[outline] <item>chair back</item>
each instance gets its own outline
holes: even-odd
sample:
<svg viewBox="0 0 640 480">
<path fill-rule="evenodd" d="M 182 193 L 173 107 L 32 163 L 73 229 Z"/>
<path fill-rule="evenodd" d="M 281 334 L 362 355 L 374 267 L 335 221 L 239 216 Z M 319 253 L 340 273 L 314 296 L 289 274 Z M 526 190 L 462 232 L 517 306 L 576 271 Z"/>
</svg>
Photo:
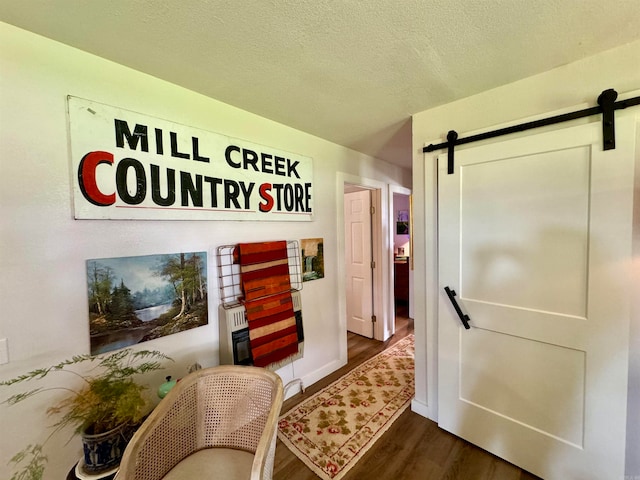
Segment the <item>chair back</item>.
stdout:
<svg viewBox="0 0 640 480">
<path fill-rule="evenodd" d="M 277 424 L 283 400 L 283 388 L 281 378 L 276 374 L 263 368 L 240 366 L 219 366 L 195 371 L 180 380 L 154 410 L 135 434 L 125 452 L 116 478 L 120 480 L 160 480 L 176 465 L 185 458 L 199 450 L 219 447 L 243 450 L 254 454 L 251 480 L 268 480 L 272 477 L 277 431 Z"/>
</svg>

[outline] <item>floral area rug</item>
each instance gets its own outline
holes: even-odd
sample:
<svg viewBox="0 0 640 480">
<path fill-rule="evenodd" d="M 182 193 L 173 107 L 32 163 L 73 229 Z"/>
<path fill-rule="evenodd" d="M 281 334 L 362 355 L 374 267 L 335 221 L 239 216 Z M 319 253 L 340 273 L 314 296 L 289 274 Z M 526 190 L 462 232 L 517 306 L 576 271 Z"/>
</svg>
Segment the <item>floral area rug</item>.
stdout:
<svg viewBox="0 0 640 480">
<path fill-rule="evenodd" d="M 408 406 L 414 395 L 414 336 L 410 335 L 364 363 L 324 389 L 295 407 L 280 418 L 278 436 L 288 448 L 322 479 L 339 480 L 366 452 Z"/>
</svg>

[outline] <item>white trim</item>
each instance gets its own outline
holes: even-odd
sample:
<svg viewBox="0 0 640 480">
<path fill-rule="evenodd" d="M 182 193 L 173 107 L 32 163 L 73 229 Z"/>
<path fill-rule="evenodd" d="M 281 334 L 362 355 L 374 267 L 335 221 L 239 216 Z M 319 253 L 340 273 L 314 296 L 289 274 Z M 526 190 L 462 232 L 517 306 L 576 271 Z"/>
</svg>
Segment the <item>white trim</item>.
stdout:
<svg viewBox="0 0 640 480">
<path fill-rule="evenodd" d="M 419 401 L 414 398 L 411 403 L 411 409 L 413 412 L 426 418 L 431 418 L 431 416 L 429 406 Z"/>
<path fill-rule="evenodd" d="M 388 325 L 391 321 L 385 307 L 388 300 L 389 284 L 384 281 L 383 271 L 384 267 L 385 249 L 389 251 L 389 243 L 384 241 L 383 232 L 384 223 L 382 214 L 385 194 L 384 189 L 373 189 L 371 192 L 371 206 L 375 208 L 375 213 L 372 217 L 372 256 L 376 266 L 373 270 L 373 315 L 380 318 L 380 312 L 383 312 L 382 318 L 374 324 L 374 333 L 373 338 L 377 340 L 383 340 L 387 338 L 385 334 L 388 330 Z M 388 296 L 385 300 L 385 292 Z"/>
<path fill-rule="evenodd" d="M 379 212 L 373 223 L 373 236 L 378 238 L 378 248 L 374 248 L 374 259 L 380 267 L 374 270 L 374 296 L 382 301 L 374 302 L 374 313 L 378 319 L 374 329 L 374 339 L 383 340 L 383 335 L 393 317 L 390 313 L 390 308 L 389 257 L 381 253 L 390 249 L 389 240 L 389 227 L 383 221 L 388 215 L 389 206 L 388 199 L 388 185 L 384 182 L 341 172 L 336 173 L 336 215 L 337 247 L 336 258 L 338 259 L 337 266 L 339 328 L 341 332 L 347 332 L 345 269 L 344 263 L 345 251 L 344 224 L 344 184 L 352 184 L 379 191 L 380 195 L 372 195 L 372 203 Z M 346 335 L 340 335 L 339 343 L 340 359 L 346 363 L 348 358 Z"/>
<path fill-rule="evenodd" d="M 397 185 L 389 185 L 389 194 L 388 201 L 389 209 L 387 221 L 389 226 L 389 243 L 390 247 L 388 253 L 388 258 L 390 265 L 394 265 L 394 253 L 393 249 L 394 241 L 395 210 L 394 199 L 394 194 L 410 196 L 412 193 L 411 189 Z M 395 292 L 391 297 L 391 314 L 390 330 L 386 331 L 386 335 L 385 340 L 395 333 Z M 409 306 L 410 318 L 413 311 L 413 270 L 410 269 L 409 274 L 411 278 L 409 282 L 410 287 L 409 292 Z M 395 275 L 394 268 L 390 267 L 388 281 L 392 289 L 395 285 Z M 411 231 L 409 235 L 413 236 L 415 232 Z M 413 250 L 409 253 L 413 258 Z"/>
<path fill-rule="evenodd" d="M 413 221 L 414 235 L 413 239 L 414 287 L 414 318 L 416 393 L 412 406 L 415 412 L 437 422 L 438 368 L 438 328 L 438 315 L 437 214 L 437 169 L 435 163 L 436 153 L 416 155 L 413 166 L 413 177 L 414 181 L 413 196 L 414 214 Z"/>
<path fill-rule="evenodd" d="M 320 368 L 301 377 L 302 388 L 312 385 L 346 365 L 346 361 L 337 360 L 324 365 Z M 286 392 L 285 400 L 301 392 L 297 389 L 291 389 Z"/>
<path fill-rule="evenodd" d="M 637 427 L 640 419 L 640 405 L 637 400 L 640 396 L 640 345 L 640 297 L 632 294 L 633 298 L 631 308 L 631 314 L 629 354 L 629 368 L 627 408 L 626 466 L 626 473 L 629 478 L 633 478 L 633 474 L 640 472 L 640 432 Z M 638 292 L 640 288 L 640 114 L 636 114 L 635 154 L 636 158 L 635 167 L 634 205 L 632 243 L 632 292 Z"/>
</svg>

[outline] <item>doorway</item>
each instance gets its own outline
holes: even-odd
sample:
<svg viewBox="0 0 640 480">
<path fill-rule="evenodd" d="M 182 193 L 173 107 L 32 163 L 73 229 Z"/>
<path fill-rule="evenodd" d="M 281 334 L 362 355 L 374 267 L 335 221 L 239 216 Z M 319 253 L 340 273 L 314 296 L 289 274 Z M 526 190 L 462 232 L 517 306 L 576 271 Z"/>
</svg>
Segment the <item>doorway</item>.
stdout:
<svg viewBox="0 0 640 480">
<path fill-rule="evenodd" d="M 348 361 L 347 328 L 347 295 L 345 257 L 346 248 L 345 243 L 345 224 L 344 213 L 345 191 L 368 190 L 371 194 L 371 202 L 374 209 L 372 220 L 372 253 L 375 266 L 373 270 L 373 314 L 375 318 L 373 329 L 373 339 L 379 341 L 387 341 L 393 333 L 394 328 L 393 259 L 393 251 L 390 225 L 392 221 L 390 192 L 393 187 L 384 182 L 355 175 L 338 172 L 336 177 L 337 183 L 336 193 L 337 251 L 338 259 L 337 266 L 339 329 L 345 334 L 340 336 L 340 352 L 339 363 L 344 366 Z"/>
<path fill-rule="evenodd" d="M 364 228 L 363 239 L 371 245 L 371 253 L 366 255 L 370 258 L 366 266 L 370 268 L 370 277 L 352 294 L 360 292 L 367 293 L 371 292 L 372 299 L 368 321 L 369 325 L 367 337 L 377 340 L 384 340 L 390 336 L 390 324 L 393 320 L 390 269 L 391 248 L 387 234 L 383 235 L 383 224 L 389 212 L 389 201 L 386 193 L 388 186 L 382 182 L 344 174 L 338 174 L 338 234 L 339 274 L 338 281 L 340 312 L 340 323 L 342 331 L 347 332 L 347 303 L 354 300 L 347 298 L 347 270 L 346 263 L 348 259 L 346 242 L 347 238 L 345 215 L 345 203 L 348 196 L 357 192 L 370 195 L 370 207 L 365 207 L 369 212 L 371 226 Z M 344 347 L 344 359 L 346 362 L 346 341 Z"/>
<path fill-rule="evenodd" d="M 391 195 L 392 204 L 391 208 L 392 216 L 392 222 L 391 226 L 393 242 L 393 267 L 394 281 L 393 285 L 394 297 L 394 311 L 396 318 L 395 325 L 397 329 L 398 318 L 405 318 L 412 317 L 411 304 L 412 276 L 411 261 L 412 257 L 411 246 L 411 214 L 410 195 L 399 192 L 392 192 Z"/>
</svg>

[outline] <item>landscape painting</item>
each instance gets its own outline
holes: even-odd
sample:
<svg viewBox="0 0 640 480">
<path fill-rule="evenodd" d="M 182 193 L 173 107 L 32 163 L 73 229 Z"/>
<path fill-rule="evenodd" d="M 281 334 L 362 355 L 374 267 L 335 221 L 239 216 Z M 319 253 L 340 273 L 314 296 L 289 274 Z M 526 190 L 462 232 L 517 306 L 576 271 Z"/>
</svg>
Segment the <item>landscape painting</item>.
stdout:
<svg viewBox="0 0 640 480">
<path fill-rule="evenodd" d="M 198 252 L 98 259 L 86 261 L 91 355 L 95 355 L 208 324 L 207 279 L 207 263 L 206 252 Z"/>
</svg>

